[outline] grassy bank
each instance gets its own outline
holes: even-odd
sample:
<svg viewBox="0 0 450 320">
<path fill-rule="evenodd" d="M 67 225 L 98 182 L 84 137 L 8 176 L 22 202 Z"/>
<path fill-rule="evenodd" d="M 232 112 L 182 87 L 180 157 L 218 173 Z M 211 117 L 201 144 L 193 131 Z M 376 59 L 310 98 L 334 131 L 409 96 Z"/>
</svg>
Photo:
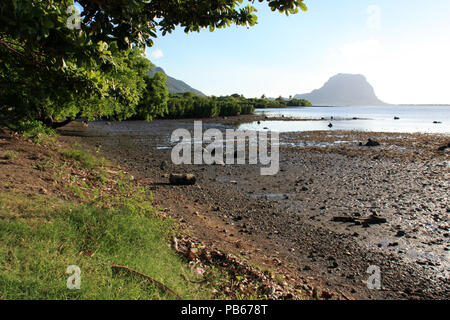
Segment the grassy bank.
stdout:
<svg viewBox="0 0 450 320">
<path fill-rule="evenodd" d="M 76 145 L 72 146 L 62 145 L 55 136 L 51 138 L 39 136 L 39 141 L 0 128 L 0 299 L 213 299 L 236 298 L 265 298 L 264 294 L 258 291 L 259 284 L 252 285 L 252 290 L 236 290 L 247 277 L 217 265 L 195 262 L 178 253 L 172 248 L 170 239 L 178 233 L 176 223 L 158 212 L 152 205 L 152 194 L 148 189 L 136 183 L 132 176 L 100 157 Z M 71 275 L 65 272 L 70 265 L 78 266 L 81 271 L 81 289 L 69 290 L 66 283 Z M 125 266 L 129 269 L 117 269 L 114 265 Z"/>
<path fill-rule="evenodd" d="M 128 272 L 114 272 L 113 264 L 128 266 L 160 281 L 184 298 L 194 299 L 211 297 L 211 290 L 206 286 L 198 287 L 186 282 L 182 276 L 190 277 L 190 269 L 171 249 L 167 244 L 168 235 L 172 232 L 171 221 L 165 221 L 151 214 L 142 215 L 129 208 L 122 208 L 118 210 L 102 209 L 38 196 L 31 198 L 12 193 L 2 193 L 0 197 L 0 236 L 1 240 L 0 251 L 2 269 L 0 273 L 0 296 L 4 299 L 172 299 L 177 297 L 167 291 L 161 289 L 146 279 Z M 65 273 L 69 265 L 77 265 L 81 270 L 81 290 L 68 290 L 66 283 L 70 275 Z M 5 219 L 12 212 L 18 213 L 16 217 Z"/>
<path fill-rule="evenodd" d="M 53 178 L 52 183 L 60 184 L 61 188 L 52 192 L 44 185 L 40 186 L 39 192 L 27 192 L 19 186 L 9 186 L 9 191 L 2 190 L 0 194 L 0 272 L 0 298 L 5 299 L 166 299 L 177 298 L 174 294 L 138 275 L 125 271 L 117 272 L 111 266 L 115 264 L 130 267 L 163 283 L 181 297 L 190 299 L 211 298 L 212 292 L 209 285 L 198 286 L 185 281 L 193 276 L 187 263 L 170 248 L 168 239 L 175 232 L 173 221 L 158 216 L 151 204 L 151 193 L 134 183 L 132 179 L 122 172 L 112 170 L 104 160 L 75 146 L 70 148 L 56 148 L 51 157 L 33 162 L 35 171 L 49 173 Z M 71 265 L 77 265 L 81 270 L 81 290 L 68 290 L 66 268 Z M 27 157 L 25 147 L 18 151 L 4 150 L 3 161 L 20 166 L 25 165 L 23 156 Z M 37 177 L 29 176 L 29 181 L 39 183 Z"/>
</svg>

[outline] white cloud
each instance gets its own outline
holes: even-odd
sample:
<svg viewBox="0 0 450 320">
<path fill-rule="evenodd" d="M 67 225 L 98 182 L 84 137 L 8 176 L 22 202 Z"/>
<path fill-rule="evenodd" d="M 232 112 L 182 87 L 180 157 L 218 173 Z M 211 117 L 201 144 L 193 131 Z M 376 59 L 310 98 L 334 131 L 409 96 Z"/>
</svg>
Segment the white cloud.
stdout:
<svg viewBox="0 0 450 320">
<path fill-rule="evenodd" d="M 164 55 L 164 54 L 162 50 L 160 49 L 153 49 L 155 50 L 151 50 L 150 57 L 151 60 L 154 60 L 159 59 L 165 56 Z"/>
<path fill-rule="evenodd" d="M 450 54 L 450 44 L 431 42 L 405 46 L 400 43 L 383 43 L 378 40 L 364 41 L 344 44 L 329 51 L 326 71 L 331 75 L 338 72 L 364 74 L 374 87 L 377 94 L 380 99 L 390 103 L 449 103 L 450 97 L 446 88 L 450 72 L 450 64 L 447 59 Z"/>
</svg>

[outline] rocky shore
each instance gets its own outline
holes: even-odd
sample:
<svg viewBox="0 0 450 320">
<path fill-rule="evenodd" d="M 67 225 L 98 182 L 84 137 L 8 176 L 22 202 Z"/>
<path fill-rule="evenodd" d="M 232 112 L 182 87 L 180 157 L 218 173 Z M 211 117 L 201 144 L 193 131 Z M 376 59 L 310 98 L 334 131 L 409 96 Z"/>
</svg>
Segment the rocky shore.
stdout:
<svg viewBox="0 0 450 320">
<path fill-rule="evenodd" d="M 189 120 L 175 121 L 156 121 L 149 124 L 135 123 L 91 123 L 87 129 L 73 124 L 62 130 L 66 142 L 78 142 L 90 148 L 99 150 L 131 172 L 139 182 L 152 187 L 156 203 L 162 210 L 182 223 L 187 232 L 209 246 L 238 255 L 261 269 L 275 270 L 285 275 L 280 281 L 313 293 L 318 287 L 325 298 L 338 299 L 448 299 L 450 295 L 449 191 L 449 149 L 438 149 L 448 143 L 449 137 L 445 135 L 397 134 L 330 131 L 281 134 L 280 171 L 277 176 L 260 176 L 258 165 L 189 165 L 175 166 L 170 160 L 171 149 L 168 140 L 174 128 L 193 125 Z M 206 126 L 223 129 L 244 121 L 258 121 L 257 117 L 247 116 L 234 118 L 208 120 Z M 190 173 L 196 176 L 196 185 L 174 186 L 169 183 L 170 173 Z M 377 266 L 381 272 L 381 290 L 370 290 L 367 285 L 370 275 L 367 271 L 370 266 Z M 380 145 L 365 146 L 369 138 Z"/>
</svg>

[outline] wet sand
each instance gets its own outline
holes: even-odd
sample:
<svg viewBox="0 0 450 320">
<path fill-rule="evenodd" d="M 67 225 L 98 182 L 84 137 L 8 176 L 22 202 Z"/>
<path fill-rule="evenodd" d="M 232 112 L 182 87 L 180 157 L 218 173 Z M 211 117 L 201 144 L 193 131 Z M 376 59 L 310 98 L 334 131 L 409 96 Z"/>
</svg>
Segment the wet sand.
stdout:
<svg viewBox="0 0 450 320">
<path fill-rule="evenodd" d="M 137 122 L 109 123 L 103 122 L 91 123 L 87 129 L 73 123 L 64 129 L 66 141 L 80 143 L 92 149 L 97 147 L 109 158 L 129 170 L 141 184 L 150 186 L 154 192 L 155 202 L 163 211 L 181 222 L 186 231 L 207 245 L 232 252 L 263 268 L 277 270 L 285 275 L 285 281 L 305 291 L 318 287 L 334 292 L 336 298 L 385 299 L 448 299 L 450 295 L 449 212 L 449 150 L 438 152 L 437 147 L 448 143 L 450 139 L 447 135 L 395 134 L 330 131 L 281 134 L 280 171 L 276 176 L 260 176 L 260 165 L 173 165 L 170 160 L 170 135 L 175 128 L 192 128 L 192 120 L 159 120 L 151 123 Z M 246 121 L 258 121 L 257 117 L 245 116 L 233 118 L 205 120 L 205 127 L 225 129 Z M 195 173 L 198 183 L 194 186 L 172 186 L 167 183 L 169 173 Z M 366 272 L 369 266 L 379 266 L 383 282 L 381 290 L 369 290 L 366 285 L 370 275 Z M 359 146 L 359 142 L 366 142 L 369 137 L 380 142 L 381 146 L 372 148 Z M 386 219 L 386 223 L 374 224 L 363 223 L 372 216 Z"/>
</svg>

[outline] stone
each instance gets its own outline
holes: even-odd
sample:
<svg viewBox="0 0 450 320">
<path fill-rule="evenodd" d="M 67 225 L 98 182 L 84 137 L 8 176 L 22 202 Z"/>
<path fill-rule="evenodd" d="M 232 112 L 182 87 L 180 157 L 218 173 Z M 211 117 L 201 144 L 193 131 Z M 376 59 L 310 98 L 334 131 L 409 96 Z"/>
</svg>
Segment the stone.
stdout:
<svg viewBox="0 0 450 320">
<path fill-rule="evenodd" d="M 369 138 L 367 144 L 366 142 L 365 146 L 370 147 L 380 146 L 380 143 Z"/>
<path fill-rule="evenodd" d="M 406 232 L 402 230 L 399 230 L 396 235 L 396 237 L 402 237 L 406 235 Z"/>
</svg>

